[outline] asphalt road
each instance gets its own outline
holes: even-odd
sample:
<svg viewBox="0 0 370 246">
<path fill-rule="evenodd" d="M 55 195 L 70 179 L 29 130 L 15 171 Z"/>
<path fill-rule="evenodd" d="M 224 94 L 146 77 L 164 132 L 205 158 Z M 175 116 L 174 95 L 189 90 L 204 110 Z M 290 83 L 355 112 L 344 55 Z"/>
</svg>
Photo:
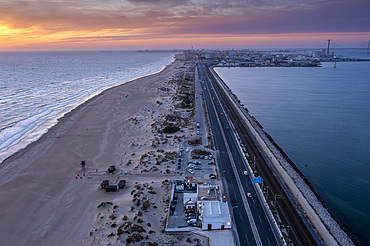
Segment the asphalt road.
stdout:
<svg viewBox="0 0 370 246">
<path fill-rule="evenodd" d="M 238 245 L 282 245 L 280 238 L 270 219 L 266 213 L 265 209 L 255 188 L 255 184 L 252 184 L 252 179 L 251 175 L 245 176 L 243 172 L 248 169 L 244 158 L 227 119 L 227 114 L 224 110 L 210 82 L 204 67 L 198 66 L 200 75 L 201 87 L 205 100 L 210 122 L 215 148 L 219 152 L 217 166 L 218 164 L 219 178 L 224 179 L 223 182 L 230 205 L 232 217 L 235 224 L 238 238 L 237 239 Z M 251 193 L 251 198 L 246 197 L 246 193 Z"/>
</svg>

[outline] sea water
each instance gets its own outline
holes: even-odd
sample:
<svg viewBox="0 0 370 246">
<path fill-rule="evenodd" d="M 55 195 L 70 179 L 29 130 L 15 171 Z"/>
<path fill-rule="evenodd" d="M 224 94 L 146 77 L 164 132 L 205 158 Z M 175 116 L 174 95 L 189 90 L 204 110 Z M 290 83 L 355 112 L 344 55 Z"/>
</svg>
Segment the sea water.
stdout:
<svg viewBox="0 0 370 246">
<path fill-rule="evenodd" d="M 86 51 L 82 52 L 0 52 L 0 163 L 12 154 L 39 138 L 52 126 L 56 124 L 57 119 L 88 99 L 108 88 L 127 82 L 136 78 L 160 71 L 173 60 L 174 53 L 168 52 L 111 52 Z"/>
<path fill-rule="evenodd" d="M 340 224 L 358 244 L 370 245 L 370 112 L 370 62 L 340 62 L 334 69 L 333 63 L 323 63 L 323 67 L 285 67 L 223 68 L 219 67 L 215 70 L 264 128 L 310 181 L 328 209 Z M 366 57 L 362 51 L 357 57 Z M 345 50 L 349 54 L 355 51 Z"/>
</svg>

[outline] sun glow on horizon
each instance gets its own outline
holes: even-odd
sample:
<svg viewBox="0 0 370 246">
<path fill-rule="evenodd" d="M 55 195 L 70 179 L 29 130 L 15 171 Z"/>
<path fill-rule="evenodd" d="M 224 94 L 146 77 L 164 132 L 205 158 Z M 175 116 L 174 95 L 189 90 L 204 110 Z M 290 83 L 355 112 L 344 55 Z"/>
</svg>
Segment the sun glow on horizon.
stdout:
<svg viewBox="0 0 370 246">
<path fill-rule="evenodd" d="M 370 33 L 292 33 L 270 34 L 245 34 L 241 35 L 229 34 L 205 34 L 157 35 L 144 29 L 139 30 L 127 29 L 106 29 L 95 31 L 70 31 L 52 32 L 48 33 L 40 29 L 35 28 L 17 29 L 2 25 L 0 28 L 0 50 L 4 51 L 11 50 L 29 50 L 58 49 L 100 49 L 105 48 L 110 49 L 137 49 L 146 48 L 171 49 L 176 48 L 180 49 L 187 48 L 191 46 L 202 48 L 227 48 L 225 47 L 246 48 L 250 47 L 257 48 L 271 48 L 276 47 L 286 48 L 290 47 L 295 48 L 299 47 L 320 48 L 322 44 L 325 44 L 327 39 L 334 39 L 336 43 L 340 43 L 346 45 L 353 43 L 360 39 L 365 41 L 370 37 Z"/>
</svg>

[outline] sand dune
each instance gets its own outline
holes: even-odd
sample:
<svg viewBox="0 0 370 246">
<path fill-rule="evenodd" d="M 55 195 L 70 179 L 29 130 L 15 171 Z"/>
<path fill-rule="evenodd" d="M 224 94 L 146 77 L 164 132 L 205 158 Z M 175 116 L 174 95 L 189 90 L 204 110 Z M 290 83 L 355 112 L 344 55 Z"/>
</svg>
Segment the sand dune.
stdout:
<svg viewBox="0 0 370 246">
<path fill-rule="evenodd" d="M 176 174 L 173 162 L 164 159 L 162 164 L 155 166 L 153 158 L 162 158 L 156 150 L 161 149 L 167 154 L 177 150 L 179 141 L 192 135 L 190 129 L 185 129 L 177 139 L 173 136 L 160 136 L 154 129 L 164 121 L 163 115 L 175 113 L 176 94 L 179 85 L 172 80 L 182 76 L 189 68 L 177 59 L 173 64 L 167 67 L 162 72 L 139 79 L 108 90 L 93 98 L 66 115 L 48 132 L 43 137 L 4 161 L 0 168 L 0 245 L 102 245 L 120 243 L 126 236 L 117 237 L 117 228 L 125 222 L 121 219 L 126 215 L 128 221 L 133 220 L 136 212 L 140 210 L 139 206 L 133 211 L 129 210 L 133 206 L 132 191 L 139 184 L 144 191 L 144 184 L 151 185 L 158 195 L 145 193 L 150 201 L 150 209 L 142 217 L 149 222 L 142 222 L 144 227 L 148 229 L 150 222 L 152 233 L 148 239 L 154 241 L 168 236 L 160 233 L 161 223 L 164 219 L 167 204 L 163 201 L 167 197 L 166 187 L 163 183 L 165 179 L 170 179 Z M 115 179 L 123 172 L 132 173 L 124 177 L 128 182 L 124 190 L 112 193 L 107 193 L 99 189 L 100 182 L 106 178 Z M 111 165 L 116 165 L 119 173 L 111 177 L 104 171 Z M 114 204 L 104 208 L 96 208 L 100 203 L 109 201 Z M 82 160 L 86 161 L 86 170 L 81 170 L 80 164 Z M 185 116 L 189 118 L 187 110 L 180 110 Z M 113 219 L 102 214 L 115 214 Z M 149 155 L 145 161 L 142 156 L 151 151 Z M 164 175 L 166 169 L 171 170 Z M 182 243 L 177 238 L 175 242 Z"/>
</svg>

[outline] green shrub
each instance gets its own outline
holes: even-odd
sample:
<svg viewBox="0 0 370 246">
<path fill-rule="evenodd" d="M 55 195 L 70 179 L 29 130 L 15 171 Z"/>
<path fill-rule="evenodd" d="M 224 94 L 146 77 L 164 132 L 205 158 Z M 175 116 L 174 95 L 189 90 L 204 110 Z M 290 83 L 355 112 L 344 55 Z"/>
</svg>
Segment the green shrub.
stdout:
<svg viewBox="0 0 370 246">
<path fill-rule="evenodd" d="M 147 201 L 144 201 L 142 206 L 142 210 L 145 211 L 149 208 L 150 204 L 149 200 L 145 200 Z"/>
<path fill-rule="evenodd" d="M 168 126 L 166 127 L 162 130 L 164 134 L 165 133 L 174 133 L 180 130 L 180 128 L 176 126 Z"/>
<path fill-rule="evenodd" d="M 136 224 L 132 224 L 134 225 L 131 225 L 131 232 L 137 232 L 141 233 L 144 232 L 145 234 L 146 230 L 141 226 Z"/>
</svg>

